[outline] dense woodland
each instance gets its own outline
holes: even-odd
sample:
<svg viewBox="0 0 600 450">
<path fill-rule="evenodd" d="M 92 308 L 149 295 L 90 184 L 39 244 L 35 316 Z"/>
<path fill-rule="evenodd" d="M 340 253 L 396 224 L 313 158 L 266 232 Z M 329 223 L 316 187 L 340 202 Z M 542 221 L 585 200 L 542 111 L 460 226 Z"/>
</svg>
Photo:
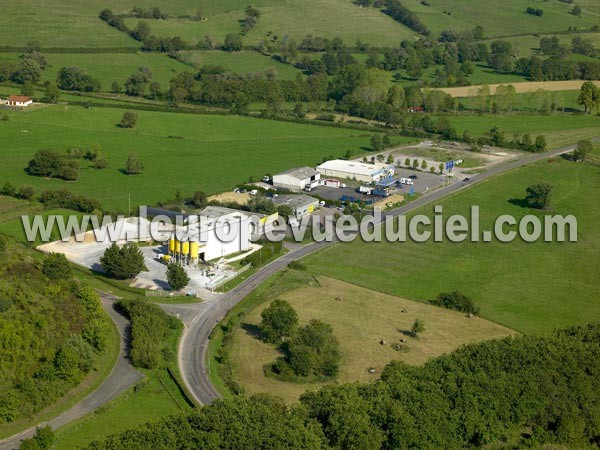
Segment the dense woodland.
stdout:
<svg viewBox="0 0 600 450">
<path fill-rule="evenodd" d="M 94 290 L 83 286 L 69 277 L 69 267 L 64 257 L 50 256 L 43 259 L 20 246 L 8 243 L 6 238 L 0 237 L 0 424 L 7 423 L 32 415 L 49 405 L 79 383 L 86 374 L 94 369 L 99 356 L 105 349 L 110 326 L 108 318 L 101 307 L 100 300 Z"/>
<path fill-rule="evenodd" d="M 534 446 L 547 443 L 568 444 L 577 447 L 600 444 L 600 325 L 588 325 L 560 331 L 548 337 L 521 336 L 466 346 L 449 355 L 437 358 L 420 367 L 410 367 L 394 361 L 384 369 L 380 381 L 372 384 L 331 385 L 318 391 L 304 394 L 299 405 L 287 408 L 280 400 L 266 396 L 221 400 L 190 414 L 170 417 L 137 430 L 131 430 L 92 444 L 89 449 L 127 448 L 132 449 L 158 448 L 181 449 L 193 446 L 200 448 L 342 448 L 350 449 L 470 448 L 492 443 L 523 446 Z"/>
</svg>

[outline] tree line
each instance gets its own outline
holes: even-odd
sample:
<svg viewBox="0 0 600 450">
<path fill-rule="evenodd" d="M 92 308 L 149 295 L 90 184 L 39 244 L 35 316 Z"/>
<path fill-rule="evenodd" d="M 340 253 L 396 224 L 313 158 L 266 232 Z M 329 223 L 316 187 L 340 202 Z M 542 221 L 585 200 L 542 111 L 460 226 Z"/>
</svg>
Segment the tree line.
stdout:
<svg viewBox="0 0 600 450">
<path fill-rule="evenodd" d="M 582 447 L 600 444 L 600 410 L 595 406 L 600 400 L 600 325 L 586 325 L 555 332 L 549 336 L 519 336 L 468 345 L 450 354 L 433 359 L 422 366 L 409 366 L 397 361 L 391 363 L 383 370 L 380 380 L 370 384 L 331 385 L 303 394 L 297 406 L 286 406 L 281 400 L 265 395 L 249 397 L 241 396 L 215 402 L 211 405 L 187 414 L 174 415 L 143 427 L 117 434 L 91 444 L 90 449 L 122 448 L 139 449 L 155 446 L 166 448 L 185 448 L 191 441 L 202 447 L 235 448 L 341 448 L 350 449 L 475 448 L 496 444 L 514 447 L 542 446 L 546 444 Z"/>
</svg>

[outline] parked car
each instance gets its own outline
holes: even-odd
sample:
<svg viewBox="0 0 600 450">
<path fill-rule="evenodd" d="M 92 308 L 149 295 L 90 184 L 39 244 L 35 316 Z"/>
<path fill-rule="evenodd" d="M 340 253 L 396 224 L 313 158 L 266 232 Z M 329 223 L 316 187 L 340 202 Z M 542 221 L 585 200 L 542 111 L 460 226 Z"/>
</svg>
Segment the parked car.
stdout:
<svg viewBox="0 0 600 450">
<path fill-rule="evenodd" d="M 249 192 L 251 196 L 252 195 L 257 195 L 258 191 L 259 190 L 254 189 Z"/>
<path fill-rule="evenodd" d="M 417 179 L 418 179 L 418 176 L 414 174 L 411 175 L 407 178 L 414 179 L 412 180 Z"/>
<path fill-rule="evenodd" d="M 269 176 L 266 176 L 262 177 L 262 182 L 268 183 L 269 181 L 270 183 L 270 178 Z"/>
<path fill-rule="evenodd" d="M 471 180 L 469 179 L 471 178 L 467 177 L 463 179 L 463 182 L 468 182 Z"/>
</svg>

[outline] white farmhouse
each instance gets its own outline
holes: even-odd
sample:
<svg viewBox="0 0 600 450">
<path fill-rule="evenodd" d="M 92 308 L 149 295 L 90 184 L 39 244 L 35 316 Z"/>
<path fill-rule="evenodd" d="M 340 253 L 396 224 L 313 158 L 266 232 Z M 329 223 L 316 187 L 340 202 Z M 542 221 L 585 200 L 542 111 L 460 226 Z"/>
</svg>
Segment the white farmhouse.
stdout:
<svg viewBox="0 0 600 450">
<path fill-rule="evenodd" d="M 12 95 L 14 96 L 9 96 L 6 102 L 7 106 L 20 107 L 26 107 L 32 104 L 34 102 L 33 101 L 30 97 L 26 96 L 22 96 Z"/>
</svg>

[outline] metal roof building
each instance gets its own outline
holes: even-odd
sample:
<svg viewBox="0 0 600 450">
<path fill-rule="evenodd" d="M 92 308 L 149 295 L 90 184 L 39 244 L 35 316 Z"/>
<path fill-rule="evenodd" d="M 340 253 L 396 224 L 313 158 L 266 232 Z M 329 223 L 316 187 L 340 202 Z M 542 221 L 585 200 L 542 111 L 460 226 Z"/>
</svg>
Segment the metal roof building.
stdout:
<svg viewBox="0 0 600 450">
<path fill-rule="evenodd" d="M 317 169 L 322 175 L 346 179 L 356 180 L 368 183 L 376 182 L 382 179 L 394 175 L 394 166 L 389 164 L 370 164 L 361 162 L 337 159 L 328 161 L 318 166 Z"/>
<path fill-rule="evenodd" d="M 302 194 L 299 195 L 283 194 L 272 199 L 275 206 L 288 205 L 294 212 L 297 219 L 300 219 L 305 216 L 312 213 L 319 205 L 319 200 L 310 196 Z"/>
<path fill-rule="evenodd" d="M 288 170 L 280 173 L 273 176 L 273 187 L 280 189 L 284 189 L 296 192 L 302 191 L 307 185 L 314 187 L 320 178 L 320 174 L 314 169 L 310 167 L 301 167 Z"/>
</svg>

